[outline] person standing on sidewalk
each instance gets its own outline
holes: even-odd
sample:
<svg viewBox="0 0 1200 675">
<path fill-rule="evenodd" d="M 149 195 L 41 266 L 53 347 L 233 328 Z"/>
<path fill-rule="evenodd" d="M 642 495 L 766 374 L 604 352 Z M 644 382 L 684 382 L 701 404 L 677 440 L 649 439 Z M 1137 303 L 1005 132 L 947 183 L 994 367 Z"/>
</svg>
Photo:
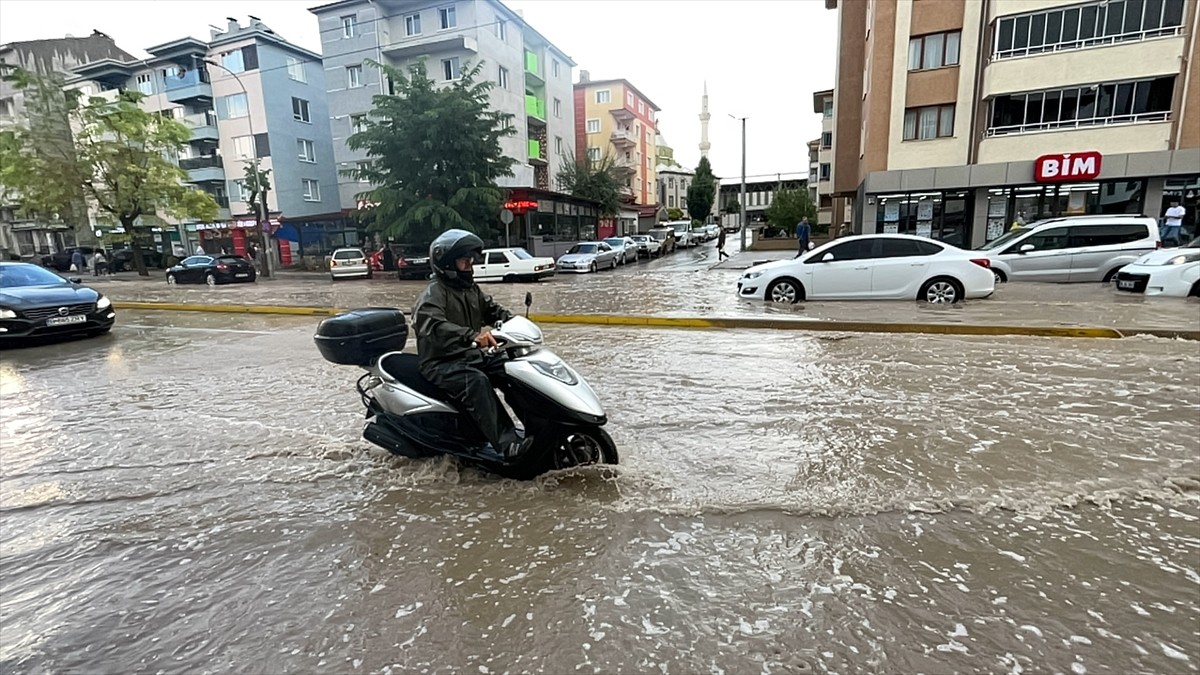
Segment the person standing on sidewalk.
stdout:
<svg viewBox="0 0 1200 675">
<path fill-rule="evenodd" d="M 725 247 L 727 234 L 723 226 L 719 231 L 717 242 L 718 262 L 730 257 L 724 250 Z"/>
<path fill-rule="evenodd" d="M 800 222 L 796 227 L 796 234 L 798 241 L 798 252 L 794 259 L 804 255 L 809 249 L 811 230 L 807 217 L 803 217 Z"/>
<path fill-rule="evenodd" d="M 93 270 L 93 276 L 98 278 L 101 274 L 108 275 L 108 265 L 106 257 L 102 249 L 96 249 L 92 262 Z"/>
<path fill-rule="evenodd" d="M 83 273 L 87 268 L 86 258 L 80 249 L 76 248 L 73 252 L 70 259 L 71 260 L 70 271 Z"/>
<path fill-rule="evenodd" d="M 1174 241 L 1176 245 L 1182 245 L 1182 223 L 1186 213 L 1185 207 L 1181 206 L 1178 199 L 1173 199 L 1169 208 L 1165 210 L 1164 219 L 1164 228 L 1160 238 L 1165 241 L 1169 239 Z"/>
</svg>

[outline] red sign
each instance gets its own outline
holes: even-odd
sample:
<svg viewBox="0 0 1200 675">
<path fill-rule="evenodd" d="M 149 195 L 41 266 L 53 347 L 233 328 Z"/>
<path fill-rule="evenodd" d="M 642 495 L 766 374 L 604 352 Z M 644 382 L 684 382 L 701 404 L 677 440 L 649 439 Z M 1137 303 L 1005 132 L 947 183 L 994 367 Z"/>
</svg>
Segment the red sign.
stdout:
<svg viewBox="0 0 1200 675">
<path fill-rule="evenodd" d="M 1101 153 L 1094 151 L 1067 153 L 1040 156 L 1035 160 L 1034 173 L 1035 181 L 1039 183 L 1090 180 L 1097 178 L 1101 172 L 1102 158 Z"/>
<path fill-rule="evenodd" d="M 529 210 L 536 210 L 539 202 L 531 200 L 513 200 L 504 203 L 504 208 L 512 211 L 517 214 L 523 214 Z"/>
</svg>

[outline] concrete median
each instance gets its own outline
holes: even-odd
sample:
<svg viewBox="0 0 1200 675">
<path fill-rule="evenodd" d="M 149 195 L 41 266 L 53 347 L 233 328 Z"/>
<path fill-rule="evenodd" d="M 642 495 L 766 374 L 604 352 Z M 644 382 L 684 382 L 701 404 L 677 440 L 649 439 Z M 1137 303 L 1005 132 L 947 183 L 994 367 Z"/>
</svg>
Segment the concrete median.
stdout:
<svg viewBox="0 0 1200 675">
<path fill-rule="evenodd" d="M 747 329 L 822 332 L 928 334 L 989 336 L 1015 336 L 1077 338 L 1120 338 L 1142 336 L 1200 341 L 1200 330 L 1152 328 L 1121 328 L 1074 326 L 1033 326 L 900 322 L 875 322 L 783 319 L 775 318 L 710 318 L 568 314 L 533 314 L 529 317 L 538 323 L 688 329 Z M 306 316 L 333 316 L 347 308 L 298 306 L 209 304 L 116 301 L 113 307 L 123 310 L 206 312 Z"/>
</svg>

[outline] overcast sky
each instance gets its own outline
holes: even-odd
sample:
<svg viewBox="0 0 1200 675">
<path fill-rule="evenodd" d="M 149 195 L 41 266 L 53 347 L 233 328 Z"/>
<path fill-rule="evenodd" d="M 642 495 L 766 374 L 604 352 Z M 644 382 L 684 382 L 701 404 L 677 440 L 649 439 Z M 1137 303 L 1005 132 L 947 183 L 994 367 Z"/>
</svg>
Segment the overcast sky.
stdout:
<svg viewBox="0 0 1200 675">
<path fill-rule="evenodd" d="M 594 79 L 627 78 L 661 108 L 660 128 L 680 163 L 693 167 L 699 158 L 699 112 L 703 83 L 707 79 L 710 98 L 710 158 L 718 175 L 731 179 L 740 173 L 740 124 L 728 115 L 747 116 L 747 173 L 753 175 L 808 171 L 806 142 L 820 135 L 820 116 L 813 113 L 812 92 L 833 87 L 836 52 L 836 11 L 825 9 L 823 0 L 506 0 L 507 6 L 523 12 L 527 21 L 576 61 Z M 285 38 L 320 54 L 316 17 L 306 10 L 323 2 L 306 0 L 0 0 L 0 42 L 88 35 L 95 29 L 112 36 L 120 47 L 139 57 L 146 57 L 145 47 L 190 35 L 208 40 L 209 24 L 223 26 L 228 16 L 246 23 L 251 12 Z"/>
</svg>

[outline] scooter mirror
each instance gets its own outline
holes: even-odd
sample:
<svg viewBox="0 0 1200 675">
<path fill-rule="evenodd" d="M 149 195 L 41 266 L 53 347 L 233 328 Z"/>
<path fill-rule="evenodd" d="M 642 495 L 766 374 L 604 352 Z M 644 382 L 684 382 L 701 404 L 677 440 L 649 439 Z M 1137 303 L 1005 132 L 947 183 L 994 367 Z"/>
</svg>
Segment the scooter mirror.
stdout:
<svg viewBox="0 0 1200 675">
<path fill-rule="evenodd" d="M 528 309 L 532 304 L 532 296 L 531 292 L 527 292 L 525 296 L 524 304 Z"/>
</svg>

